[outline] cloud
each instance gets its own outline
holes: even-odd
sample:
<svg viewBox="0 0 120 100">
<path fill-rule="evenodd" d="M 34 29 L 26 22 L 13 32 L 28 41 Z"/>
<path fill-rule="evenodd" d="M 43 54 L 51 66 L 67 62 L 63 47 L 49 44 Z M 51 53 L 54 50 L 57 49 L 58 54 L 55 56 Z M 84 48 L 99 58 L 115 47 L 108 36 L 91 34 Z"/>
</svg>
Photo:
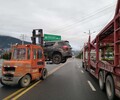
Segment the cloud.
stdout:
<svg viewBox="0 0 120 100">
<path fill-rule="evenodd" d="M 96 31 L 97 32 L 91 36 L 95 37 L 98 33 L 112 18 L 114 14 L 115 9 L 115 5 L 117 1 L 117 0 L 67 0 L 0 0 L 0 34 L 8 35 L 20 38 L 21 33 L 26 35 L 26 40 L 30 41 L 30 40 L 32 29 L 37 28 L 42 28 L 44 31 L 44 33 L 61 35 L 64 40 L 66 40 L 70 41 L 70 42 L 73 47 L 73 49 L 80 49 L 87 40 L 87 34 L 83 33 L 86 32 L 90 29 L 92 31 Z"/>
</svg>

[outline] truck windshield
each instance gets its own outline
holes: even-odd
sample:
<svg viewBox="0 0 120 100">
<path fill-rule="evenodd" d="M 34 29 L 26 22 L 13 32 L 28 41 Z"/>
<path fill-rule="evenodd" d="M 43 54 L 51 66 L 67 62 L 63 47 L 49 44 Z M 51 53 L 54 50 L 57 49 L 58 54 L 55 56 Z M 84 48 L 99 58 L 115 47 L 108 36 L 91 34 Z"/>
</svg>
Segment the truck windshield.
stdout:
<svg viewBox="0 0 120 100">
<path fill-rule="evenodd" d="M 12 58 L 14 60 L 25 60 L 26 58 L 26 49 L 24 48 L 15 48 L 13 53 Z"/>
</svg>

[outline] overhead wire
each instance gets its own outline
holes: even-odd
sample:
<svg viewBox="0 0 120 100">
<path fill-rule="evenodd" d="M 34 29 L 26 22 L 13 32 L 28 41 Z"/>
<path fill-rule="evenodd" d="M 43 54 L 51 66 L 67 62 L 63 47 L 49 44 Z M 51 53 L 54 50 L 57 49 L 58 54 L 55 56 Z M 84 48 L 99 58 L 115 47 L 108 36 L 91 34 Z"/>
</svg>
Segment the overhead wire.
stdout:
<svg viewBox="0 0 120 100">
<path fill-rule="evenodd" d="M 110 4 L 108 5 L 103 8 L 97 9 L 98 10 L 94 12 L 88 11 L 90 12 L 92 12 L 87 15 L 90 15 L 102 10 L 103 9 L 104 11 L 105 8 L 110 6 L 112 4 Z M 80 18 L 81 18 L 81 16 L 79 17 L 75 17 L 73 16 L 69 18 L 72 20 L 76 19 L 76 20 Z M 69 24 L 64 24 L 64 26 L 62 25 L 63 28 L 65 26 Z M 59 26 L 55 28 L 61 27 L 62 26 Z M 70 21 L 66 21 L 65 23 L 66 23 Z M 86 17 L 86 16 L 85 15 L 85 17 Z"/>
<path fill-rule="evenodd" d="M 78 26 L 78 24 L 81 24 L 82 22 L 84 22 L 83 24 L 87 24 L 87 23 L 85 23 L 87 21 L 89 24 L 91 21 L 94 21 L 96 19 L 90 20 L 89 18 L 88 20 L 84 20 L 79 23 L 76 24 L 76 25 L 73 26 L 70 26 L 70 27 L 66 28 L 64 30 L 60 30 L 59 32 L 66 32 L 67 31 L 68 32 L 69 31 L 71 31 L 74 28 L 75 29 L 76 28 L 82 27 L 80 25 Z M 105 16 L 105 15 L 100 16 L 101 17 Z M 96 26 L 98 27 L 102 25 Z M 73 27 L 73 28 L 70 28 L 70 27 Z M 88 28 L 88 29 L 91 29 L 91 28 Z M 89 22 L 88 20 L 90 20 Z M 94 28 L 96 28 L 94 27 Z M 98 17 L 97 17 L 98 18 Z M 77 25 L 77 26 L 76 25 Z"/>
<path fill-rule="evenodd" d="M 90 18 L 94 16 L 96 16 L 96 14 L 103 12 L 107 9 L 113 7 L 115 5 L 108 5 L 110 6 L 106 6 L 104 9 L 100 9 L 93 13 L 90 13 L 92 14 L 86 17 L 82 18 L 78 21 L 68 25 L 65 25 L 54 31 L 52 31 L 52 33 L 59 32 L 57 31 L 62 31 L 63 29 L 63 31 L 67 28 L 69 28 L 73 26 L 74 25 L 76 25 L 86 20 L 90 20 L 87 18 Z"/>
<path fill-rule="evenodd" d="M 91 17 L 93 17 L 93 16 L 89 16 L 85 18 L 80 20 L 80 21 L 73 23 L 63 28 L 60 29 L 52 32 L 59 32 L 60 31 L 60 32 L 63 32 L 63 31 L 67 30 L 73 27 L 75 27 L 81 23 L 84 22 L 83 24 L 85 23 L 85 21 L 89 22 L 95 20 L 96 18 L 100 18 L 96 16 L 97 17 L 91 20 L 90 21 Z M 102 15 L 102 16 L 105 16 L 105 15 Z M 100 17 L 101 17 L 101 16 Z"/>
<path fill-rule="evenodd" d="M 114 12 L 110 14 L 109 18 L 105 20 L 103 24 L 92 27 L 87 28 L 90 29 L 94 29 L 100 27 L 101 27 L 99 30 L 99 31 L 108 24 L 108 22 L 114 17 L 111 15 L 114 15 Z"/>
</svg>

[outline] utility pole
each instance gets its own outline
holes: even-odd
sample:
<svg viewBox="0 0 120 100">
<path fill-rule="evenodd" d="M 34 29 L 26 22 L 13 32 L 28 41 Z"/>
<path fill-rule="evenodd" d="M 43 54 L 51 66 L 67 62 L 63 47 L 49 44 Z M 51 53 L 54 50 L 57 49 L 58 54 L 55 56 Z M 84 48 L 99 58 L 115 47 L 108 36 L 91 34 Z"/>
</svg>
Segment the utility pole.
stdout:
<svg viewBox="0 0 120 100">
<path fill-rule="evenodd" d="M 91 39 L 91 34 L 95 33 L 95 31 L 91 32 L 90 29 L 88 33 L 86 32 L 83 33 L 87 33 L 89 36 L 89 43 Z"/>
<path fill-rule="evenodd" d="M 24 41 L 26 36 L 24 34 L 21 34 L 20 38 L 21 36 L 22 45 L 24 45 Z"/>
<path fill-rule="evenodd" d="M 91 35 L 91 34 L 95 33 L 95 31 L 91 32 L 90 29 L 88 33 L 86 32 L 83 33 L 87 33 L 90 37 Z"/>
<path fill-rule="evenodd" d="M 9 47 L 11 48 L 13 44 L 11 43 L 7 45 L 11 46 Z"/>
<path fill-rule="evenodd" d="M 88 66 L 89 70 L 91 66 L 90 65 L 90 55 L 91 49 L 90 45 L 91 39 L 91 34 L 95 33 L 95 31 L 93 32 L 92 33 L 89 29 L 89 32 L 87 34 L 89 35 L 89 39 L 87 44 L 88 48 L 88 64 L 89 68 Z M 86 33 L 85 31 L 84 33 Z"/>
<path fill-rule="evenodd" d="M 7 45 L 11 46 L 10 47 L 9 51 L 13 50 L 12 49 L 13 44 L 11 43 Z"/>
</svg>

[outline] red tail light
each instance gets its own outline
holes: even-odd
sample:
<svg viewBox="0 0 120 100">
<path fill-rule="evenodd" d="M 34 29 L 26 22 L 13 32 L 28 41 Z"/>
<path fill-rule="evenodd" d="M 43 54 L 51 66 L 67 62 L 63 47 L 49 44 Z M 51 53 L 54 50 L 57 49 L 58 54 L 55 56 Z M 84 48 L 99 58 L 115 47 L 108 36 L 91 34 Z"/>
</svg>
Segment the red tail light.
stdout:
<svg viewBox="0 0 120 100">
<path fill-rule="evenodd" d="M 61 48 L 66 51 L 68 50 L 68 45 L 67 47 L 66 45 Z"/>
</svg>

